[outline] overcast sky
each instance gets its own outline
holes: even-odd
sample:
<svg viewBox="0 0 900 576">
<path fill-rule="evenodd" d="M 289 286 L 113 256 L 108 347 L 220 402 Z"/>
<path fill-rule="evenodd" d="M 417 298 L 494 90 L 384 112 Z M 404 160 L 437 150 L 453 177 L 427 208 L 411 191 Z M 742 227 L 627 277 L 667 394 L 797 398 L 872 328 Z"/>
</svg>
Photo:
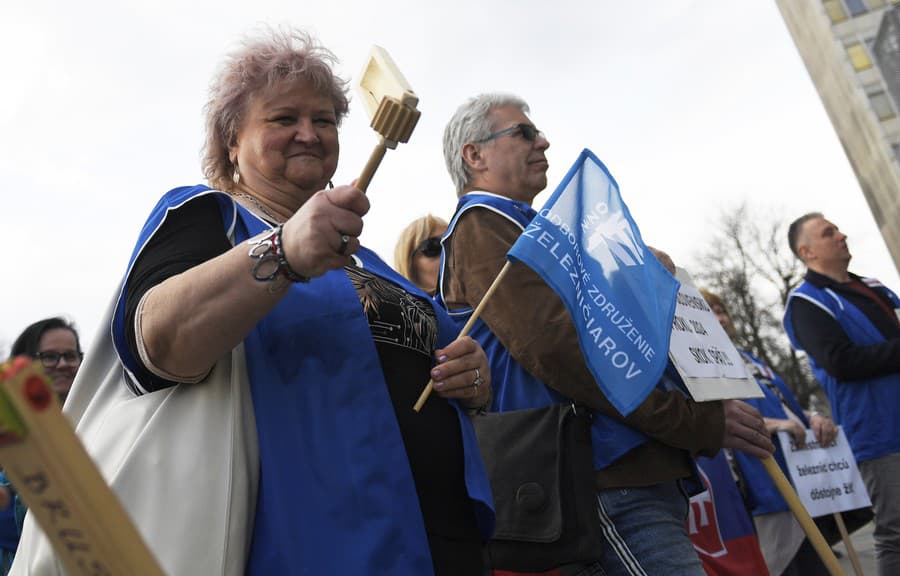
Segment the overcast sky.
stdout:
<svg viewBox="0 0 900 576">
<path fill-rule="evenodd" d="M 340 73 L 355 85 L 373 43 L 386 47 L 420 98 L 421 119 L 409 143 L 389 152 L 369 189 L 372 205 L 362 240 L 389 261 L 400 229 L 428 211 L 449 218 L 456 198 L 441 156 L 441 131 L 453 111 L 467 97 L 483 91 L 513 91 L 530 102 L 533 120 L 549 137 L 549 193 L 585 146 L 600 156 L 615 177 L 646 242 L 666 250 L 686 268 L 708 240 L 720 210 L 743 201 L 779 212 L 787 220 L 810 210 L 821 210 L 849 234 L 855 272 L 877 276 L 894 289 L 900 289 L 899 278 L 839 143 L 773 1 L 706 0 L 582 1 L 556 0 L 435 2 L 256 0 L 252 2 L 194 0 L 102 1 L 33 0 L 6 3 L 0 23 L 0 136 L 0 184 L 4 208 L 0 213 L 0 244 L 5 248 L 0 304 L 0 349 L 5 349 L 28 323 L 58 313 L 76 321 L 86 342 L 94 339 L 105 307 L 123 272 L 140 226 L 160 195 L 172 187 L 201 182 L 202 110 L 209 81 L 225 53 L 249 30 L 262 23 L 305 27 L 341 58 Z M 352 106 L 341 132 L 342 155 L 335 181 L 343 184 L 358 176 L 377 139 L 361 106 Z"/>
</svg>

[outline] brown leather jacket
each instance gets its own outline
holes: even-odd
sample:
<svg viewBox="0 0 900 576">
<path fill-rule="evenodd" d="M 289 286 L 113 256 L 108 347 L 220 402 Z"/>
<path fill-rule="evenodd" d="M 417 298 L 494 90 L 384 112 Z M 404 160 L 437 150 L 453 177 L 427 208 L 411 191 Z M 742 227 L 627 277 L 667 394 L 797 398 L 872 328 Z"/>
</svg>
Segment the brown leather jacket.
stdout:
<svg viewBox="0 0 900 576">
<path fill-rule="evenodd" d="M 622 417 L 601 392 L 584 361 L 573 322 L 564 304 L 538 274 L 524 264 L 514 264 L 484 309 L 481 317 L 516 361 L 531 374 L 557 392 L 596 411 L 624 422 L 649 437 L 649 441 L 631 451 L 608 467 L 597 472 L 597 488 L 646 486 L 687 477 L 692 474 L 691 455 L 713 455 L 721 448 L 724 432 L 724 412 L 721 402 L 694 402 L 678 392 L 653 391 L 641 405 L 626 417 Z M 443 296 L 448 308 L 476 307 L 506 262 L 506 253 L 522 231 L 514 223 L 488 209 L 475 208 L 463 213 L 446 245 Z"/>
</svg>

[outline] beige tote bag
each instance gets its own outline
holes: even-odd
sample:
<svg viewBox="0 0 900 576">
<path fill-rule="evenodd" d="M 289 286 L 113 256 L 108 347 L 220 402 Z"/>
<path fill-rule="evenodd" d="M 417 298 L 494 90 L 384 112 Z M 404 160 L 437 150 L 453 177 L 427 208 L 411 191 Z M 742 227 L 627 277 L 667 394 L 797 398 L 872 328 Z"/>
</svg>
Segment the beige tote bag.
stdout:
<svg viewBox="0 0 900 576">
<path fill-rule="evenodd" d="M 199 383 L 181 385 L 136 397 L 126 384 L 124 369 L 114 349 L 110 333 L 100 336 L 86 355 L 64 408 L 87 450 L 167 574 L 174 576 L 242 576 L 251 543 L 259 470 L 259 461 L 254 412 L 248 383 L 243 344 L 218 363 L 206 379 Z M 28 516 L 11 574 L 45 576 L 65 574 L 62 565 L 55 558 L 49 543 L 33 519 Z M 116 302 L 114 297 L 101 326 L 109 327 Z"/>
</svg>

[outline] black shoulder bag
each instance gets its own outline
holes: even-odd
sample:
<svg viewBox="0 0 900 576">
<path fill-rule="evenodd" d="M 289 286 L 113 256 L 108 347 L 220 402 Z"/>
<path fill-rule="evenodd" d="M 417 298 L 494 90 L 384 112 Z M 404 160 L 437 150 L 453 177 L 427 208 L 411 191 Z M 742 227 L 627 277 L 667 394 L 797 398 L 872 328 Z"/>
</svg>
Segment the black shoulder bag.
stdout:
<svg viewBox="0 0 900 576">
<path fill-rule="evenodd" d="M 496 513 L 496 530 L 485 551 L 486 568 L 522 572 L 542 572 L 566 564 L 595 562 L 602 558 L 602 529 L 599 522 L 591 444 L 590 413 L 585 409 L 571 405 L 556 404 L 543 408 L 476 415 L 472 419 L 492 489 Z"/>
</svg>

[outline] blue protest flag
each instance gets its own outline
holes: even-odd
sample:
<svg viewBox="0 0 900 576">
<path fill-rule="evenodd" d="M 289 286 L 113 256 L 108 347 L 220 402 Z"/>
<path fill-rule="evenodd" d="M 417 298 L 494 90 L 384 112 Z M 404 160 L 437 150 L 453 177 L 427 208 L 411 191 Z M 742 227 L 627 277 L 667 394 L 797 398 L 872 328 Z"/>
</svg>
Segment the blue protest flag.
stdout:
<svg viewBox="0 0 900 576">
<path fill-rule="evenodd" d="M 509 251 L 508 259 L 526 264 L 538 272 L 565 303 L 575 324 L 586 363 L 604 394 L 623 415 L 627 415 L 643 401 L 660 379 L 667 363 L 670 336 L 679 283 L 650 252 L 643 242 L 640 233 L 620 195 L 617 183 L 603 164 L 591 151 L 585 149 L 547 202 Z"/>
</svg>

